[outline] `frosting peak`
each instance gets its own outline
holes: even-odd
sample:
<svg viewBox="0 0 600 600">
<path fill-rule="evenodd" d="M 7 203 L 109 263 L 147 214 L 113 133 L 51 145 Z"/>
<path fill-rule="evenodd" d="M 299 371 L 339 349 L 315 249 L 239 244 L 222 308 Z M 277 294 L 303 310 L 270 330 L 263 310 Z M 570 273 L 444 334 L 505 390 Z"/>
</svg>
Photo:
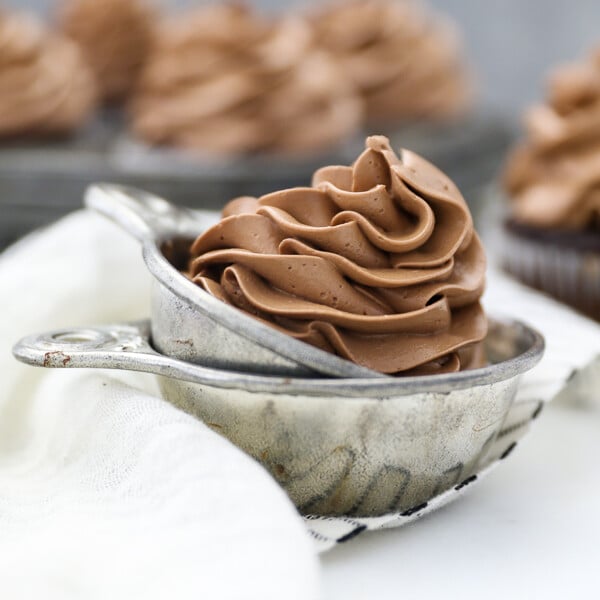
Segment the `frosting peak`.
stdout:
<svg viewBox="0 0 600 600">
<path fill-rule="evenodd" d="M 323 167 L 314 174 L 312 186 L 275 192 L 259 198 L 239 198 L 226 205 L 223 220 L 199 237 L 191 247 L 190 277 L 209 293 L 296 338 L 381 372 L 397 374 L 434 373 L 453 371 L 477 365 L 481 358 L 479 343 L 486 334 L 486 320 L 478 300 L 484 288 L 485 257 L 464 199 L 454 184 L 434 166 L 406 149 L 397 156 L 384 136 L 368 137 L 365 150 L 352 166 Z"/>
</svg>

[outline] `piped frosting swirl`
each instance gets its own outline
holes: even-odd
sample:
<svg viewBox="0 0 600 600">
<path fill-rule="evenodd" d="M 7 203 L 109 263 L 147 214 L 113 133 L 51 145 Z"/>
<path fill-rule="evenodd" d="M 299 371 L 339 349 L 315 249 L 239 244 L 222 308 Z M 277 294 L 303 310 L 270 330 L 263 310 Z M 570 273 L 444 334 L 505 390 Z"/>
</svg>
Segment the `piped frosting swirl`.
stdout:
<svg viewBox="0 0 600 600">
<path fill-rule="evenodd" d="M 505 186 L 511 198 L 513 218 L 526 225 L 548 229 L 600 232 L 600 50 L 585 61 L 561 66 L 552 73 L 548 82 L 547 102 L 533 107 L 525 114 L 527 136 L 509 156 L 504 176 Z"/>
<path fill-rule="evenodd" d="M 0 136 L 53 134 L 70 132 L 86 120 L 96 105 L 96 88 L 92 74 L 76 46 L 70 41 L 60 36 L 47 32 L 34 17 L 21 13 L 11 13 L 0 11 Z"/>
<path fill-rule="evenodd" d="M 383 373 L 414 374 L 447 372 L 476 366 L 481 362 L 480 342 L 486 334 L 487 322 L 479 302 L 484 286 L 485 256 L 465 202 L 454 183 L 427 161 L 405 149 L 397 157 L 384 136 L 368 137 L 365 150 L 352 166 L 327 166 L 314 173 L 312 187 L 282 190 L 259 198 L 241 197 L 226 205 L 221 222 L 206 231 L 192 244 L 189 276 L 208 293 L 241 309 L 293 337 Z"/>
<path fill-rule="evenodd" d="M 459 115 L 467 110 L 471 102 L 472 88 L 468 72 L 462 59 L 458 33 L 450 22 L 428 12 L 412 1 L 385 0 L 345 0 L 332 2 L 312 18 L 318 43 L 333 54 L 346 76 L 361 92 L 366 102 L 368 118 L 374 121 L 396 121 L 420 119 L 445 120 Z"/>
<path fill-rule="evenodd" d="M 142 74 L 132 106 L 133 130 L 148 143 L 196 149 L 215 154 L 237 154 L 260 151 L 277 151 L 294 154 L 323 149 L 336 144 L 358 127 L 362 114 L 363 103 L 329 56 L 314 46 L 311 28 L 301 17 L 290 17 L 272 21 L 262 18 L 242 5 L 222 4 L 202 8 L 192 14 L 184 14 L 166 23 L 160 28 L 155 48 Z"/>
</svg>

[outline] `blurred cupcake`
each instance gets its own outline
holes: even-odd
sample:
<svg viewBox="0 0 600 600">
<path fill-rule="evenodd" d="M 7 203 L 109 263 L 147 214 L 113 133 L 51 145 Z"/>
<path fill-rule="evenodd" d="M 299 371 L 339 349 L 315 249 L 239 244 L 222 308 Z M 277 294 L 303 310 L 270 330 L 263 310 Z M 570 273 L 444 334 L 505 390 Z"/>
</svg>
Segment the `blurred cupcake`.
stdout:
<svg viewBox="0 0 600 600">
<path fill-rule="evenodd" d="M 505 246 L 506 268 L 521 280 L 554 296 L 600 321 L 600 51 L 583 62 L 559 67 L 549 78 L 547 103 L 529 109 L 526 117 L 527 137 L 509 156 L 503 182 L 511 201 L 511 217 L 506 226 L 508 242 Z"/>
<path fill-rule="evenodd" d="M 64 32 L 79 45 L 95 74 L 102 97 L 108 101 L 120 100 L 127 95 L 135 83 L 152 44 L 155 20 L 153 10 L 142 0 L 64 0 L 59 15 L 61 26 Z"/>
<path fill-rule="evenodd" d="M 352 0 L 343 2 L 335 1 L 311 18 L 319 45 L 334 55 L 346 77 L 359 89 L 366 102 L 367 117 L 369 121 L 383 124 L 424 120 L 445 121 L 464 114 L 471 105 L 472 90 L 468 72 L 462 60 L 459 38 L 455 29 L 449 22 L 427 12 L 419 5 L 407 0 Z"/>
<path fill-rule="evenodd" d="M 362 104 L 352 85 L 326 53 L 315 48 L 310 26 L 303 19 L 291 17 L 276 21 L 264 20 L 240 4 L 221 4 L 203 8 L 191 14 L 184 14 L 164 24 L 159 30 L 155 47 L 142 73 L 131 108 L 133 131 L 149 144 L 191 149 L 214 155 L 240 155 L 261 152 L 299 155 L 330 148 L 357 129 L 362 116 Z"/>
<path fill-rule="evenodd" d="M 76 45 L 65 38 L 49 32 L 33 17 L 25 14 L 0 12 L 0 136 L 7 137 L 22 135 L 32 136 L 69 133 L 85 122 L 95 107 L 96 99 L 96 89 L 93 76 Z"/>
</svg>

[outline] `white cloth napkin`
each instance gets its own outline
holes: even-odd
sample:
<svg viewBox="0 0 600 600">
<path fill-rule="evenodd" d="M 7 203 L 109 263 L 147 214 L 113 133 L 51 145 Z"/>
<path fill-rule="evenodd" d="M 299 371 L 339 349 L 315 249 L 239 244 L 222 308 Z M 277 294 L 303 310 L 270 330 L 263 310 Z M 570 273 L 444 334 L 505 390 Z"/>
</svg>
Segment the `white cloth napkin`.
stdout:
<svg viewBox="0 0 600 600">
<path fill-rule="evenodd" d="M 134 599 L 184 598 L 237 599 L 316 598 L 318 583 L 318 564 L 302 521 L 283 492 L 258 464 L 199 422 L 159 399 L 153 376 L 113 371 L 43 370 L 16 363 L 11 354 L 12 344 L 24 335 L 60 327 L 137 319 L 148 315 L 149 280 L 137 244 L 99 216 L 78 211 L 41 233 L 33 234 L 0 256 L 0 597 L 13 600 L 86 598 Z"/>
</svg>

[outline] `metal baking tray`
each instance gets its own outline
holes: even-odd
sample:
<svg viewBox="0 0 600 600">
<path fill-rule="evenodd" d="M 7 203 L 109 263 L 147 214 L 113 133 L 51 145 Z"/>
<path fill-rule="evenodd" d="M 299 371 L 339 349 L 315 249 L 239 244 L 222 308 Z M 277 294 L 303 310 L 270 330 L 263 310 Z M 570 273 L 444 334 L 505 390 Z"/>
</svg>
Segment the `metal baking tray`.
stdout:
<svg viewBox="0 0 600 600">
<path fill-rule="evenodd" d="M 81 207 L 83 192 L 91 182 L 108 181 L 135 186 L 168 198 L 176 204 L 198 208 L 220 209 L 231 198 L 241 195 L 258 196 L 277 189 L 309 184 L 313 170 L 327 164 L 350 164 L 362 150 L 364 135 L 360 133 L 328 153 L 295 159 L 275 156 L 253 156 L 242 158 L 218 159 L 170 150 L 149 148 L 129 137 L 120 113 L 105 112 L 76 136 L 61 140 L 11 142 L 0 145 L 0 248 L 26 233 Z M 494 176 L 511 138 L 510 131 L 502 120 L 490 114 L 481 113 L 449 125 L 418 125 L 376 132 L 388 135 L 394 145 L 410 148 L 437 165 L 455 181 L 469 203 L 477 224 L 483 188 Z"/>
</svg>

